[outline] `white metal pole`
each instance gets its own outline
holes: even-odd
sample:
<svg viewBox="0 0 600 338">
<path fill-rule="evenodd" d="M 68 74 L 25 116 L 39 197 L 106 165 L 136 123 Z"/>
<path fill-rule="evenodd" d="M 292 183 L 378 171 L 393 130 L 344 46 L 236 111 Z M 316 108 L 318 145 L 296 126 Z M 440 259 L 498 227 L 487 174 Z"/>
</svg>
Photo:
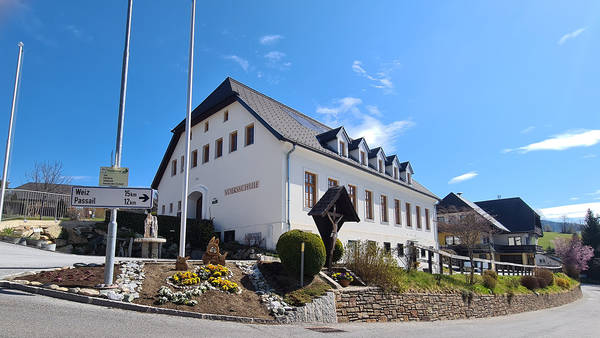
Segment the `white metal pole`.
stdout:
<svg viewBox="0 0 600 338">
<path fill-rule="evenodd" d="M 8 167 L 10 155 L 11 143 L 13 126 L 14 116 L 15 111 L 17 102 L 19 85 L 20 81 L 21 67 L 24 43 L 20 42 L 18 44 L 19 49 L 17 67 L 15 80 L 11 110 L 8 132 L 6 147 L 5 157 L 4 161 L 2 182 L 0 200 L 0 221 L 2 220 L 5 192 L 7 184 L 8 174 Z"/>
<path fill-rule="evenodd" d="M 116 142 L 115 159 L 114 167 L 119 169 L 121 162 L 124 116 L 128 72 L 129 54 L 129 47 L 131 28 L 132 4 L 133 0 L 129 0 L 128 5 L 125 44 L 123 58 L 121 85 L 117 134 Z M 106 252 L 104 275 L 104 282 L 105 286 L 111 286 L 113 282 L 114 264 L 117 232 L 117 208 L 111 209 L 110 221 L 108 225 Z"/>
<path fill-rule="evenodd" d="M 190 136 L 191 122 L 192 100 L 193 74 L 194 39 L 195 17 L 196 0 L 192 0 L 191 26 L 189 58 L 188 79 L 187 108 L 185 123 L 185 147 L 184 164 L 184 174 L 182 200 L 180 235 L 179 252 L 179 256 L 185 257 L 186 230 L 187 220 L 188 194 L 190 160 Z"/>
</svg>

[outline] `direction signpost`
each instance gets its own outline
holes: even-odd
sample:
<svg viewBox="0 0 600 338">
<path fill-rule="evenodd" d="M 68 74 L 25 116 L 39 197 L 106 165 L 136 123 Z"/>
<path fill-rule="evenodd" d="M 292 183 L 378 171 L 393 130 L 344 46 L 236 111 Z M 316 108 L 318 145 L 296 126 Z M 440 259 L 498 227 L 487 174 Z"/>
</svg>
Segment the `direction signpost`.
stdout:
<svg viewBox="0 0 600 338">
<path fill-rule="evenodd" d="M 151 209 L 153 206 L 153 190 L 149 188 L 129 188 L 107 187 L 99 187 L 73 186 L 71 196 L 71 206 L 76 207 L 101 208 L 145 209 Z"/>
<path fill-rule="evenodd" d="M 120 168 L 110 167 L 100 167 L 99 184 L 100 186 L 119 187 L 124 187 L 128 186 L 129 169 L 121 167 Z"/>
</svg>

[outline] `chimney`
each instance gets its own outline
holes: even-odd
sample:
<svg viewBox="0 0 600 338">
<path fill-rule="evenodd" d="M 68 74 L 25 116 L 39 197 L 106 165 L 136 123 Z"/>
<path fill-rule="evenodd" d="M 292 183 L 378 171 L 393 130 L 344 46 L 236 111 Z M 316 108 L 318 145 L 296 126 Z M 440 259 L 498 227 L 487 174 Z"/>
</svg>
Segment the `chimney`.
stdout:
<svg viewBox="0 0 600 338">
<path fill-rule="evenodd" d="M 456 195 L 461 196 L 462 196 L 463 193 L 461 192 L 457 192 Z"/>
</svg>

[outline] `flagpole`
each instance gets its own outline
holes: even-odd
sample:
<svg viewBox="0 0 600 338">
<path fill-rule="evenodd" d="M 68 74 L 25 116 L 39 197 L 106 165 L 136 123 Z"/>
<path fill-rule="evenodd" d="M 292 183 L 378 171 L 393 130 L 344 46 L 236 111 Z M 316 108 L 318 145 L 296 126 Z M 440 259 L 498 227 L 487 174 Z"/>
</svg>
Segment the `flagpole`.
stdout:
<svg viewBox="0 0 600 338">
<path fill-rule="evenodd" d="M 119 168 L 121 163 L 122 145 L 124 117 L 127 83 L 129 56 L 129 50 L 131 27 L 132 5 L 133 0 L 129 0 L 128 5 L 126 30 L 125 43 L 123 57 L 121 85 L 119 109 L 118 126 L 117 131 L 114 168 Z M 104 274 L 104 283 L 107 287 L 112 285 L 113 281 L 114 265 L 117 231 L 117 208 L 112 208 L 110 215 L 110 221 L 108 225 L 106 242 L 106 254 Z"/>
<path fill-rule="evenodd" d="M 0 221 L 2 220 L 5 192 L 7 186 L 8 172 L 8 167 L 10 155 L 11 143 L 13 127 L 14 117 L 14 113 L 15 113 L 18 95 L 18 92 L 20 81 L 23 50 L 24 43 L 20 42 L 18 44 L 19 50 L 15 81 L 13 95 L 10 118 L 9 122 L 8 135 L 7 139 L 5 156 L 3 170 L 3 174 L 1 190 L 0 201 Z"/>
<path fill-rule="evenodd" d="M 194 39 L 195 17 L 196 0 L 192 0 L 191 26 L 190 39 L 189 59 L 188 76 L 187 108 L 185 124 L 185 147 L 184 164 L 184 175 L 181 217 L 180 235 L 179 252 L 179 256 L 185 257 L 186 230 L 187 220 L 188 192 L 190 160 L 190 136 L 191 122 L 192 100 L 193 74 Z"/>
</svg>

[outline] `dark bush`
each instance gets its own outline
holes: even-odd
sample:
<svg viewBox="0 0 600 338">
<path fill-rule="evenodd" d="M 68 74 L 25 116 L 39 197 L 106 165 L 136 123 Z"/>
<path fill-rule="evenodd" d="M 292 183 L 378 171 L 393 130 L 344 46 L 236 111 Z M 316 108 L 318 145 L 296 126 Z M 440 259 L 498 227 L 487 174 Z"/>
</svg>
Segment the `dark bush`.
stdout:
<svg viewBox="0 0 600 338">
<path fill-rule="evenodd" d="M 539 283 L 538 278 L 534 276 L 530 276 L 526 275 L 527 276 L 522 276 L 520 280 L 521 285 L 532 291 L 539 288 Z"/>
<path fill-rule="evenodd" d="M 589 268 L 586 272 L 587 276 L 588 279 L 594 281 L 600 282 L 600 258 L 592 258 L 588 263 Z"/>
<path fill-rule="evenodd" d="M 311 278 L 319 273 L 325 262 L 326 253 L 324 244 L 320 236 L 315 234 L 298 230 L 291 230 L 281 235 L 276 246 L 277 251 L 282 263 L 290 274 L 295 278 L 299 278 L 301 258 L 301 243 L 305 242 L 304 261 L 304 275 Z"/>
<path fill-rule="evenodd" d="M 483 272 L 483 276 L 489 276 L 495 280 L 497 281 L 498 280 L 498 276 L 496 272 L 492 270 L 486 270 Z"/>
<path fill-rule="evenodd" d="M 190 243 L 191 247 L 205 250 L 209 241 L 214 234 L 214 229 L 212 220 L 204 220 L 188 219 L 186 229 L 186 242 Z M 158 233 L 159 237 L 166 238 L 167 243 L 179 243 L 180 225 L 180 217 L 157 215 L 158 223 Z M 117 223 L 119 228 L 126 227 L 139 234 L 144 234 L 144 222 L 147 214 L 119 210 L 117 214 Z M 110 222 L 110 210 L 107 210 L 105 217 L 105 223 Z"/>
<path fill-rule="evenodd" d="M 332 258 L 332 262 L 335 263 L 339 261 L 343 256 L 344 252 L 344 247 L 342 243 L 339 239 L 337 239 Z"/>
<path fill-rule="evenodd" d="M 553 285 L 554 281 L 554 277 L 552 272 L 548 269 L 536 268 L 534 271 L 534 276 L 538 278 L 539 288 L 544 288 Z"/>
<path fill-rule="evenodd" d="M 487 288 L 491 290 L 493 290 L 496 286 L 497 282 L 496 278 L 495 280 L 491 274 L 484 274 L 483 277 L 483 285 Z"/>
<path fill-rule="evenodd" d="M 580 276 L 580 272 L 575 266 L 571 264 L 568 264 L 562 267 L 565 273 L 566 274 L 570 277 L 574 279 L 579 280 Z"/>
</svg>

